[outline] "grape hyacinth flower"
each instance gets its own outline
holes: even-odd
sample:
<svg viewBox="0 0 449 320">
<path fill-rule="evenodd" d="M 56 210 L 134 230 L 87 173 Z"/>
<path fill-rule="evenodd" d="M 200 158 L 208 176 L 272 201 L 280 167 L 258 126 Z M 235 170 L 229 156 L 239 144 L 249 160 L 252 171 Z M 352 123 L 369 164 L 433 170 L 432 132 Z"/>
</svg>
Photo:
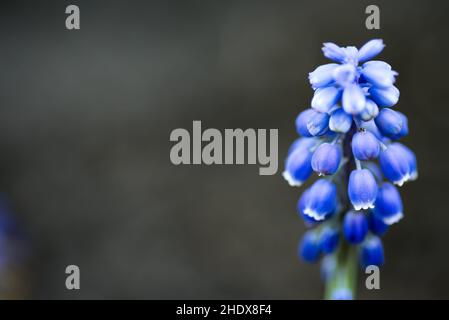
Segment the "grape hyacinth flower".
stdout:
<svg viewBox="0 0 449 320">
<path fill-rule="evenodd" d="M 283 175 L 291 186 L 300 186 L 313 175 L 320 177 L 302 193 L 297 205 L 297 211 L 309 229 L 300 242 L 297 253 L 307 262 L 316 262 L 322 259 L 321 271 L 326 287 L 326 299 L 353 299 L 355 295 L 357 264 L 361 267 L 372 265 L 381 266 L 384 262 L 384 249 L 380 237 L 404 216 L 403 204 L 398 188 L 418 177 L 417 160 L 415 154 L 397 140 L 409 134 L 409 125 L 407 117 L 396 109 L 400 93 L 395 85 L 398 74 L 387 62 L 373 59 L 386 47 L 381 39 L 375 39 L 368 42 L 359 49 L 353 46 L 341 47 L 333 43 L 324 43 L 322 51 L 332 62 L 318 67 L 308 75 L 314 93 L 310 107 L 300 112 L 295 121 L 296 130 L 300 137 L 290 146 Z"/>
</svg>

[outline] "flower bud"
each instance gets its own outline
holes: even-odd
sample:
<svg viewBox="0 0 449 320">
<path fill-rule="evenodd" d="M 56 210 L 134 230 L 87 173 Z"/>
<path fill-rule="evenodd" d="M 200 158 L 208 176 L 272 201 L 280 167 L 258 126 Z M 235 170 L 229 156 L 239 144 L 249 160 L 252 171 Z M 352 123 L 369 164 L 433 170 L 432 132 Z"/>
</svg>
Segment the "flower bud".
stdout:
<svg viewBox="0 0 449 320">
<path fill-rule="evenodd" d="M 373 58 L 381 52 L 385 46 L 382 40 L 380 39 L 374 39 L 369 41 L 364 45 L 362 46 L 358 52 L 358 59 L 361 63 L 362 62 L 369 60 Z"/>
<path fill-rule="evenodd" d="M 353 120 L 351 115 L 347 114 L 343 109 L 344 108 L 337 108 L 331 115 L 329 122 L 329 127 L 331 131 L 341 133 L 347 133 L 350 129 L 352 125 Z"/>
<path fill-rule="evenodd" d="M 312 154 L 308 149 L 304 148 L 298 148 L 288 155 L 285 165 L 285 169 L 283 173 L 284 179 L 288 182 L 290 186 L 300 186 L 305 181 L 309 178 L 312 172 L 311 162 Z"/>
<path fill-rule="evenodd" d="M 392 143 L 394 144 L 390 144 L 386 150 L 382 150 L 380 154 L 379 160 L 382 171 L 386 177 L 395 184 L 401 186 L 410 179 L 411 172 L 409 163 L 410 159 L 410 155 L 404 150 L 406 149 L 400 147 L 397 143 Z"/>
<path fill-rule="evenodd" d="M 365 79 L 374 86 L 380 88 L 387 88 L 393 85 L 395 81 L 395 77 L 397 73 L 391 70 L 384 68 L 380 68 L 372 65 L 362 69 L 362 73 Z"/>
<path fill-rule="evenodd" d="M 328 114 L 324 113 L 316 112 L 315 110 L 315 113 L 311 115 L 307 123 L 307 129 L 309 133 L 313 136 L 320 136 L 326 133 L 328 129 L 329 118 Z"/>
<path fill-rule="evenodd" d="M 299 137 L 301 138 L 297 138 L 291 145 L 288 150 L 288 155 L 292 153 L 294 151 L 299 148 L 305 150 L 309 150 L 315 146 L 318 142 L 318 139 L 314 137 Z"/>
<path fill-rule="evenodd" d="M 372 86 L 368 91 L 370 95 L 370 98 L 380 107 L 392 107 L 398 102 L 400 94 L 399 90 L 393 85 L 387 88 L 379 88 Z"/>
<path fill-rule="evenodd" d="M 348 195 L 351 202 L 355 210 L 359 211 L 357 210 L 372 208 L 374 207 L 374 203 L 376 199 L 378 186 L 374 177 L 370 171 L 366 169 L 356 169 L 351 172 L 348 185 Z"/>
<path fill-rule="evenodd" d="M 313 154 L 311 161 L 312 169 L 320 175 L 332 175 L 338 170 L 341 159 L 341 151 L 339 145 L 327 143 L 323 143 L 317 148 Z"/>
<path fill-rule="evenodd" d="M 369 216 L 368 220 L 369 226 L 370 231 L 374 234 L 381 236 L 388 230 L 389 226 L 389 225 L 383 222 L 383 220 L 373 213 L 372 212 Z M 377 208 L 373 209 L 376 210 L 376 209 Z"/>
<path fill-rule="evenodd" d="M 361 263 L 364 268 L 371 265 L 379 266 L 383 265 L 384 261 L 384 252 L 382 242 L 377 236 L 371 236 L 363 242 L 361 246 L 360 259 L 361 257 Z"/>
<path fill-rule="evenodd" d="M 333 76 L 333 72 L 335 68 L 339 66 L 340 65 L 333 63 L 328 64 L 322 65 L 316 68 L 313 72 L 309 73 L 309 81 L 313 88 L 317 88 L 324 87 L 334 82 Z"/>
<path fill-rule="evenodd" d="M 414 152 L 404 145 L 400 143 L 395 143 L 395 147 L 396 146 L 402 150 L 406 160 L 409 167 L 409 172 L 408 170 L 409 176 L 409 180 L 413 181 L 417 179 L 418 175 L 417 162 Z"/>
<path fill-rule="evenodd" d="M 340 47 L 333 43 L 328 42 L 323 44 L 323 48 L 322 49 L 324 56 L 330 59 L 338 62 L 342 62 L 344 61 L 346 56 L 345 53 L 344 49 Z"/>
<path fill-rule="evenodd" d="M 365 121 L 368 121 L 378 116 L 379 110 L 378 106 L 370 99 L 366 99 L 366 102 L 364 110 L 359 114 L 360 118 Z"/>
<path fill-rule="evenodd" d="M 334 212 L 336 208 L 337 204 L 337 195 L 336 188 L 335 184 L 327 180 L 323 179 L 319 179 L 310 187 L 310 191 L 308 195 L 304 210 L 304 214 L 315 219 L 315 220 L 320 221 L 325 219 L 331 216 Z"/>
<path fill-rule="evenodd" d="M 343 233 L 347 241 L 352 244 L 357 244 L 361 243 L 364 239 L 368 232 L 368 223 L 365 212 L 360 212 L 350 211 L 346 213 L 343 222 Z"/>
<path fill-rule="evenodd" d="M 316 111 L 310 108 L 301 112 L 297 117 L 295 121 L 296 130 L 298 134 L 304 137 L 313 137 L 310 133 L 307 128 L 307 123 L 312 116 L 316 113 Z"/>
<path fill-rule="evenodd" d="M 395 223 L 402 219 L 403 215 L 403 207 L 401 198 L 397 188 L 390 183 L 384 182 L 379 189 L 375 208 L 373 212 L 376 217 L 382 220 L 385 224 L 390 225 Z"/>
<path fill-rule="evenodd" d="M 306 227 L 312 227 L 320 223 L 320 222 L 309 216 L 304 213 L 304 210 L 308 201 L 308 197 L 310 193 L 310 189 L 306 189 L 301 195 L 298 201 L 297 206 L 297 211 L 299 215 L 304 221 Z"/>
<path fill-rule="evenodd" d="M 406 116 L 402 113 L 398 111 L 395 112 L 402 118 L 402 126 L 400 132 L 397 134 L 390 137 L 394 140 L 397 140 L 407 135 L 408 135 L 409 131 L 408 126 L 408 120 Z"/>
<path fill-rule="evenodd" d="M 374 120 L 378 128 L 382 134 L 389 137 L 393 137 L 401 132 L 403 125 L 403 119 L 399 113 L 391 109 L 387 108 L 383 108 L 380 112 L 378 116 Z"/>
<path fill-rule="evenodd" d="M 317 261 L 320 255 L 320 246 L 319 237 L 316 232 L 311 230 L 305 233 L 298 247 L 298 253 L 300 257 L 307 262 L 312 263 Z"/>
<path fill-rule="evenodd" d="M 358 49 L 354 46 L 348 46 L 344 48 L 345 52 L 345 62 L 349 64 L 358 65 L 359 61 L 358 60 Z"/>
<path fill-rule="evenodd" d="M 378 157 L 380 152 L 380 146 L 379 142 L 375 136 L 371 132 L 367 131 L 360 131 L 353 135 L 352 142 L 352 151 L 356 159 L 364 161 L 374 159 Z"/>
<path fill-rule="evenodd" d="M 312 108 L 319 112 L 325 113 L 329 112 L 332 107 L 337 103 L 341 96 L 341 91 L 335 87 L 332 86 L 328 87 L 320 88 L 316 90 L 312 99 L 311 104 Z"/>
<path fill-rule="evenodd" d="M 333 70 L 333 78 L 337 84 L 338 84 L 343 87 L 345 87 L 353 83 L 357 75 L 357 71 L 356 67 L 352 64 L 344 64 L 337 67 Z"/>
<path fill-rule="evenodd" d="M 362 89 L 356 84 L 351 84 L 345 88 L 343 93 L 342 100 L 342 105 L 346 113 L 354 115 L 354 114 L 358 114 L 363 111 L 365 107 L 366 101 L 365 95 Z"/>
<path fill-rule="evenodd" d="M 376 60 L 373 60 L 366 62 L 363 64 L 363 68 L 372 67 L 381 68 L 389 70 L 393 69 L 392 68 L 389 64 L 383 61 Z"/>
<path fill-rule="evenodd" d="M 339 234 L 338 229 L 331 227 L 325 227 L 322 231 L 320 236 L 321 240 L 320 242 L 321 244 L 321 251 L 327 254 L 333 253 L 336 249 L 338 247 L 339 241 Z"/>
</svg>

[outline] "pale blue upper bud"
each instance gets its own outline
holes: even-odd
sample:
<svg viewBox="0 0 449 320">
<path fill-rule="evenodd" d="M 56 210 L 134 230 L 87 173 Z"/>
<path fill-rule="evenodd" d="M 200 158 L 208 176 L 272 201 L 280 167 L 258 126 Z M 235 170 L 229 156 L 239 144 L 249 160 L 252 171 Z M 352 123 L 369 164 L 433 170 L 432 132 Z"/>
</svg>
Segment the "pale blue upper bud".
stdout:
<svg viewBox="0 0 449 320">
<path fill-rule="evenodd" d="M 327 180 L 323 179 L 319 179 L 311 186 L 310 191 L 307 197 L 305 206 L 304 210 L 304 214 L 318 221 L 321 221 L 331 216 L 334 212 L 336 208 L 337 204 L 337 193 L 335 184 Z"/>
<path fill-rule="evenodd" d="M 363 65 L 364 68 L 369 67 L 384 68 L 382 69 L 392 70 L 392 67 L 387 63 L 383 61 L 375 60 L 370 60 L 372 61 L 365 62 Z"/>
<path fill-rule="evenodd" d="M 362 69 L 362 73 L 365 79 L 375 87 L 383 88 L 387 88 L 393 85 L 395 81 L 396 72 L 385 68 L 380 68 L 373 65 L 370 65 Z"/>
<path fill-rule="evenodd" d="M 380 53 L 383 49 L 385 46 L 382 40 L 380 39 L 374 39 L 369 41 L 364 45 L 362 46 L 358 52 L 358 59 L 361 63 L 365 61 L 370 60 Z"/>
<path fill-rule="evenodd" d="M 341 154 L 340 145 L 336 144 L 324 143 L 317 148 L 313 154 L 311 161 L 312 169 L 320 175 L 332 175 L 338 170 L 342 155 Z"/>
<path fill-rule="evenodd" d="M 374 177 L 370 171 L 366 169 L 356 169 L 351 172 L 348 185 L 348 195 L 351 202 L 355 210 L 374 208 L 374 203 L 376 199 L 378 186 Z"/>
<path fill-rule="evenodd" d="M 326 86 L 334 82 L 333 73 L 336 67 L 340 66 L 339 65 L 334 63 L 332 63 L 328 64 L 322 65 L 316 68 L 313 72 L 309 73 L 309 81 L 313 88 L 318 88 Z"/>
<path fill-rule="evenodd" d="M 352 64 L 343 64 L 333 69 L 332 76 L 336 83 L 343 87 L 345 87 L 353 83 L 354 83 L 355 79 L 357 75 L 357 71 L 356 67 Z"/>
<path fill-rule="evenodd" d="M 379 159 L 380 164 L 385 177 L 392 181 L 395 184 L 401 186 L 410 179 L 410 175 L 411 173 L 409 163 L 409 155 L 405 152 L 404 148 L 395 143 L 389 145 L 387 149 L 381 151 Z"/>
<path fill-rule="evenodd" d="M 333 43 L 329 42 L 325 43 L 324 42 L 322 49 L 324 56 L 330 59 L 338 62 L 342 62 L 345 60 L 346 56 L 344 48 L 342 48 Z"/>
<path fill-rule="evenodd" d="M 393 137 L 400 134 L 403 127 L 403 122 L 404 124 L 403 118 L 399 113 L 391 109 L 387 108 L 383 108 L 379 113 L 379 114 L 374 120 L 378 128 L 382 134 L 388 137 Z"/>
<path fill-rule="evenodd" d="M 399 90 L 393 85 L 387 88 L 379 88 L 372 86 L 368 91 L 372 100 L 380 107 L 392 107 L 398 102 L 400 94 Z"/>
<path fill-rule="evenodd" d="M 344 89 L 342 100 L 342 105 L 344 110 L 349 114 L 353 115 L 358 114 L 364 110 L 366 104 L 366 100 L 364 92 L 360 86 L 356 84 L 351 84 Z"/>
<path fill-rule="evenodd" d="M 397 188 L 390 183 L 385 182 L 379 187 L 378 195 L 376 201 L 376 206 L 373 212 L 375 216 L 382 220 L 385 224 L 390 225 L 399 221 L 403 216 L 403 207 L 401 198 Z"/>
<path fill-rule="evenodd" d="M 293 152 L 288 155 L 285 165 L 285 169 L 283 173 L 283 176 L 288 183 L 292 186 L 300 186 L 303 182 L 309 178 L 312 172 L 311 162 L 312 154 L 307 148 L 296 148 Z"/>
<path fill-rule="evenodd" d="M 365 121 L 368 121 L 377 117 L 378 113 L 379 113 L 379 109 L 375 102 L 370 99 L 367 98 L 366 101 L 365 109 L 359 114 L 360 118 Z"/>
<path fill-rule="evenodd" d="M 326 113 L 315 112 L 315 113 L 311 115 L 307 122 L 307 129 L 309 133 L 313 136 L 320 136 L 324 134 L 325 134 L 328 129 L 329 119 L 329 115 Z"/>
<path fill-rule="evenodd" d="M 378 157 L 380 152 L 380 146 L 379 142 L 375 136 L 371 132 L 364 130 L 365 131 L 358 132 L 353 136 L 352 141 L 352 151 L 356 159 L 364 161 L 374 159 Z"/>
<path fill-rule="evenodd" d="M 334 132 L 345 133 L 349 131 L 352 125 L 353 120 L 351 115 L 347 114 L 343 109 L 344 108 L 339 108 L 332 112 L 329 122 L 329 126 L 330 130 Z"/>
<path fill-rule="evenodd" d="M 331 87 L 320 88 L 316 90 L 312 99 L 311 104 L 312 108 L 319 112 L 325 113 L 329 112 L 334 105 L 338 102 L 341 96 L 341 90 L 335 87 L 331 86 Z"/>
<path fill-rule="evenodd" d="M 344 48 L 346 56 L 345 61 L 347 63 L 349 63 L 355 65 L 355 66 L 358 65 L 359 60 L 358 59 L 358 49 L 354 46 L 349 46 L 345 48 Z"/>
</svg>

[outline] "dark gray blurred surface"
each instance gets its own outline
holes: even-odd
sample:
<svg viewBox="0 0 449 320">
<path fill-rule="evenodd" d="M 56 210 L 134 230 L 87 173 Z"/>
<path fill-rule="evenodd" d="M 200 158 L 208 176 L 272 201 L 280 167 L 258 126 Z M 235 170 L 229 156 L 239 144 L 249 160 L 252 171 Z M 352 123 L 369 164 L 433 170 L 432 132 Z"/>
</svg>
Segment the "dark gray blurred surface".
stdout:
<svg viewBox="0 0 449 320">
<path fill-rule="evenodd" d="M 371 38 L 382 37 L 388 45 L 380 57 L 399 71 L 398 85 L 401 91 L 399 109 L 408 115 L 412 134 L 404 140 L 418 154 L 420 179 L 402 188 L 406 218 L 385 237 L 386 264 L 381 273 L 381 290 L 376 292 L 360 291 L 360 298 L 449 298 L 449 257 L 448 162 L 447 133 L 449 128 L 448 41 L 449 26 L 447 1 L 376 1 L 381 9 L 381 31 L 367 31 L 364 26 L 366 1 L 273 1 L 268 3 L 240 1 L 76 1 L 81 10 L 81 31 L 67 31 L 64 27 L 66 1 L 11 1 L 0 4 L 0 102 L 0 190 L 9 194 L 18 216 L 32 239 L 31 298 L 320 298 L 322 293 L 318 268 L 297 261 L 296 244 L 305 227 L 294 211 L 301 190 L 288 187 L 280 175 L 288 146 L 296 137 L 293 122 L 298 112 L 307 107 L 312 95 L 307 79 L 308 72 L 326 61 L 319 50 L 323 41 L 359 46 Z M 202 120 L 204 128 L 279 128 L 279 170 L 276 176 L 259 176 L 257 166 L 173 166 L 169 159 L 169 134 L 175 127 L 191 128 L 192 120 Z M 75 263 L 81 267 L 81 290 L 73 293 L 65 289 L 65 267 Z"/>
</svg>

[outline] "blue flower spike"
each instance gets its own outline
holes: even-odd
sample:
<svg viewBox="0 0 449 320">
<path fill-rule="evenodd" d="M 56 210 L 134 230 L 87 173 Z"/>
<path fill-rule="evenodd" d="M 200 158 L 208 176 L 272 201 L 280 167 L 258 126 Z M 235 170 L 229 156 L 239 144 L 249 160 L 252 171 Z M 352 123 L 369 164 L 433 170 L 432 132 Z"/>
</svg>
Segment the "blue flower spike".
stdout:
<svg viewBox="0 0 449 320">
<path fill-rule="evenodd" d="M 404 215 L 403 203 L 397 186 L 403 186 L 405 182 L 416 180 L 418 176 L 417 158 L 413 151 L 398 140 L 409 134 L 409 122 L 406 115 L 397 109 L 401 91 L 396 86 L 398 73 L 387 63 L 378 58 L 386 46 L 381 39 L 372 39 L 359 48 L 352 46 L 343 47 L 331 42 L 324 43 L 322 49 L 324 56 L 331 60 L 309 73 L 308 79 L 314 92 L 309 108 L 300 112 L 295 121 L 296 131 L 300 136 L 289 148 L 283 176 L 291 186 L 300 186 L 316 174 L 320 177 L 304 191 L 297 202 L 297 210 L 308 229 L 298 247 L 298 255 L 308 262 L 316 262 L 322 258 L 321 269 L 326 288 L 326 299 L 355 299 L 357 263 L 364 267 L 371 265 L 380 266 L 384 264 L 384 249 L 381 238 L 392 225 L 400 221 Z"/>
</svg>

